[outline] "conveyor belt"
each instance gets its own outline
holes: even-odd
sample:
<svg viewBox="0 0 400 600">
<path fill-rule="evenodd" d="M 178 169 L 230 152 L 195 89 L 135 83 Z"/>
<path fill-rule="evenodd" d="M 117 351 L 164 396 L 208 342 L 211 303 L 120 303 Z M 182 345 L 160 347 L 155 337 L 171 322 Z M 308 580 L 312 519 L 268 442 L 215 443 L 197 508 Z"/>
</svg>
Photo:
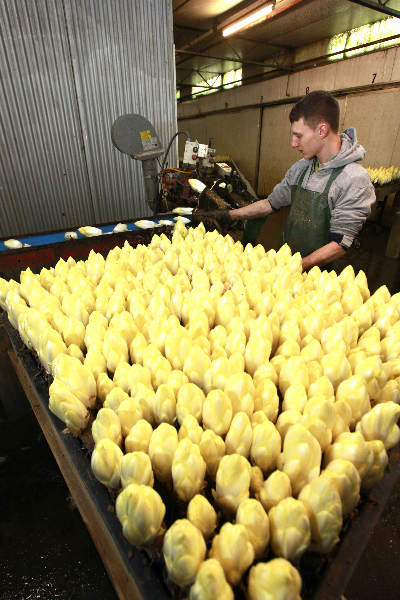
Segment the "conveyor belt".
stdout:
<svg viewBox="0 0 400 600">
<path fill-rule="evenodd" d="M 6 279 L 17 278 L 21 269 L 31 268 L 39 271 L 43 267 L 54 266 L 60 258 L 67 260 L 70 256 L 77 260 L 87 258 L 91 249 L 104 254 L 116 246 L 123 246 L 126 239 L 133 246 L 141 243 L 148 244 L 154 234 L 171 234 L 172 226 L 161 226 L 143 229 L 131 223 L 127 223 L 128 231 L 117 233 L 112 232 L 116 224 L 96 225 L 103 231 L 104 235 L 87 237 L 78 232 L 78 239 L 65 240 L 65 232 L 55 232 L 17 238 L 23 243 L 30 243 L 30 247 L 23 247 L 19 249 L 11 250 L 4 246 L 4 241 L 0 241 L 0 275 Z M 153 220 L 156 224 L 161 220 L 169 220 L 173 226 L 179 216 L 171 213 L 157 215 L 159 217 L 141 217 L 145 220 Z M 190 215 L 183 217 L 190 222 Z"/>
<path fill-rule="evenodd" d="M 35 247 L 59 243 L 66 243 L 65 235 L 66 231 L 59 231 L 52 233 L 47 233 L 17 237 L 13 238 L 25 245 L 26 244 L 31 247 Z M 102 235 L 112 234 L 116 223 L 111 224 L 95 226 L 102 230 Z M 143 229 L 134 223 L 140 219 L 136 219 L 135 221 L 125 223 L 127 226 L 128 231 L 143 231 Z M 75 233 L 78 239 L 84 239 L 88 238 L 76 229 L 72 229 L 71 231 Z M 5 251 L 11 250 L 5 246 L 4 242 L 5 240 L 0 240 L 0 252 Z M 162 217 L 164 219 L 170 220 L 172 225 L 174 224 L 178 215 L 172 216 Z M 160 225 L 159 222 L 161 218 L 150 219 L 155 223 L 155 232 Z M 145 220 L 150 220 L 147 216 Z"/>
</svg>

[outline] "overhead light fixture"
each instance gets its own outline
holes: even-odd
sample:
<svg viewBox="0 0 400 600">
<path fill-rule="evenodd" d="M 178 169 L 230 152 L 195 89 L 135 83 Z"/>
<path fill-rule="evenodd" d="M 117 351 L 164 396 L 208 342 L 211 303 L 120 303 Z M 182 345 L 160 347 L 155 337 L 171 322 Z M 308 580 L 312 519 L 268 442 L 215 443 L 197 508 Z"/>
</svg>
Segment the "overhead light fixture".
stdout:
<svg viewBox="0 0 400 600">
<path fill-rule="evenodd" d="M 243 18 L 223 29 L 222 33 L 223 37 L 227 37 L 241 30 L 246 29 L 255 25 L 265 20 L 272 11 L 275 3 L 271 2 L 266 5 L 260 9 L 249 15 Z"/>
</svg>

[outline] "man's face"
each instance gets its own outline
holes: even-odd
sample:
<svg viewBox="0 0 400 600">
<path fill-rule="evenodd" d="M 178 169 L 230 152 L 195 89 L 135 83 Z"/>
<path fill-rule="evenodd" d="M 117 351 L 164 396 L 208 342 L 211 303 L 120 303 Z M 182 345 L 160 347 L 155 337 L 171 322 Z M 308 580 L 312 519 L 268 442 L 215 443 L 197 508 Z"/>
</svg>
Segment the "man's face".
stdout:
<svg viewBox="0 0 400 600">
<path fill-rule="evenodd" d="M 320 133 L 320 125 L 313 129 L 305 123 L 304 119 L 300 118 L 298 121 L 294 121 L 291 125 L 291 146 L 299 151 L 305 159 L 311 159 L 319 153 L 323 146 L 323 142 Z"/>
</svg>

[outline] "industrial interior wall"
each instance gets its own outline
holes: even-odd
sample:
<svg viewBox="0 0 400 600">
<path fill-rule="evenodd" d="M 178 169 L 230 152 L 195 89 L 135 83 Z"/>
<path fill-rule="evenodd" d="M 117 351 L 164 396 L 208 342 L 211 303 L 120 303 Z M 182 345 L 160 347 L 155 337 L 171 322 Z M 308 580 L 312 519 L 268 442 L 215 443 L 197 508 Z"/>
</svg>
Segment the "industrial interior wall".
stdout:
<svg viewBox="0 0 400 600">
<path fill-rule="evenodd" d="M 0 237 L 5 237 L 130 219 L 148 214 L 141 164 L 116 150 L 111 143 L 111 126 L 116 118 L 127 113 L 140 113 L 152 122 L 164 147 L 177 129 L 172 21 L 172 3 L 168 0 L 94 0 L 88 2 L 77 0 L 8 0 L 0 3 L 0 60 L 2 67 L 0 82 L 0 137 L 1 141 L 0 176 Z M 175 164 L 176 151 L 173 145 L 168 163 Z"/>
<path fill-rule="evenodd" d="M 256 188 L 259 197 L 265 197 L 282 178 L 289 167 L 300 158 L 299 153 L 290 147 L 290 132 L 289 113 L 296 98 L 316 89 L 324 89 L 334 92 L 340 92 L 338 99 L 341 109 L 341 130 L 351 126 L 356 128 L 360 143 L 367 149 L 364 166 L 387 166 L 400 164 L 400 55 L 400 48 L 391 48 L 287 75 L 255 84 L 235 88 L 178 104 L 178 123 L 201 141 L 207 143 L 210 137 L 218 155 L 229 154 L 243 173 Z M 256 105 L 266 104 L 262 110 Z M 259 162 L 259 172 L 254 171 Z"/>
</svg>

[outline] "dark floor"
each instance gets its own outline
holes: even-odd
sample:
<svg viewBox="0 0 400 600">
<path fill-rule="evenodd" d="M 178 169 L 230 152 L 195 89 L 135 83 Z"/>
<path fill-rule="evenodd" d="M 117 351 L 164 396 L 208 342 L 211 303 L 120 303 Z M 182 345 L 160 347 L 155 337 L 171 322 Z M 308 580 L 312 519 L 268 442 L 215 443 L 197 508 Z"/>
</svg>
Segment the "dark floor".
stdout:
<svg viewBox="0 0 400 600">
<path fill-rule="evenodd" d="M 77 510 L 73 504 L 63 478 L 34 417 L 29 414 L 13 423 L 12 439 L 10 439 L 10 423 L 1 423 L 0 466 L 0 600 L 60 599 L 65 600 L 116 600 L 116 596 L 101 561 Z"/>
<path fill-rule="evenodd" d="M 21 389 L 14 380 L 5 353 L 0 358 L 0 600 L 99 600 L 116 600 L 116 595 L 110 583 L 101 561 L 76 508 L 72 502 L 67 488 Z M 346 600 L 398 600 L 400 596 L 400 482 L 398 482 L 365 551 L 360 560 L 345 593 Z M 356 270 L 363 268 L 367 274 L 372 292 L 385 282 L 392 293 L 400 290 L 400 261 L 383 257 L 388 232 L 371 224 L 363 235 L 360 250 L 347 256 L 347 262 L 351 261 Z"/>
</svg>

